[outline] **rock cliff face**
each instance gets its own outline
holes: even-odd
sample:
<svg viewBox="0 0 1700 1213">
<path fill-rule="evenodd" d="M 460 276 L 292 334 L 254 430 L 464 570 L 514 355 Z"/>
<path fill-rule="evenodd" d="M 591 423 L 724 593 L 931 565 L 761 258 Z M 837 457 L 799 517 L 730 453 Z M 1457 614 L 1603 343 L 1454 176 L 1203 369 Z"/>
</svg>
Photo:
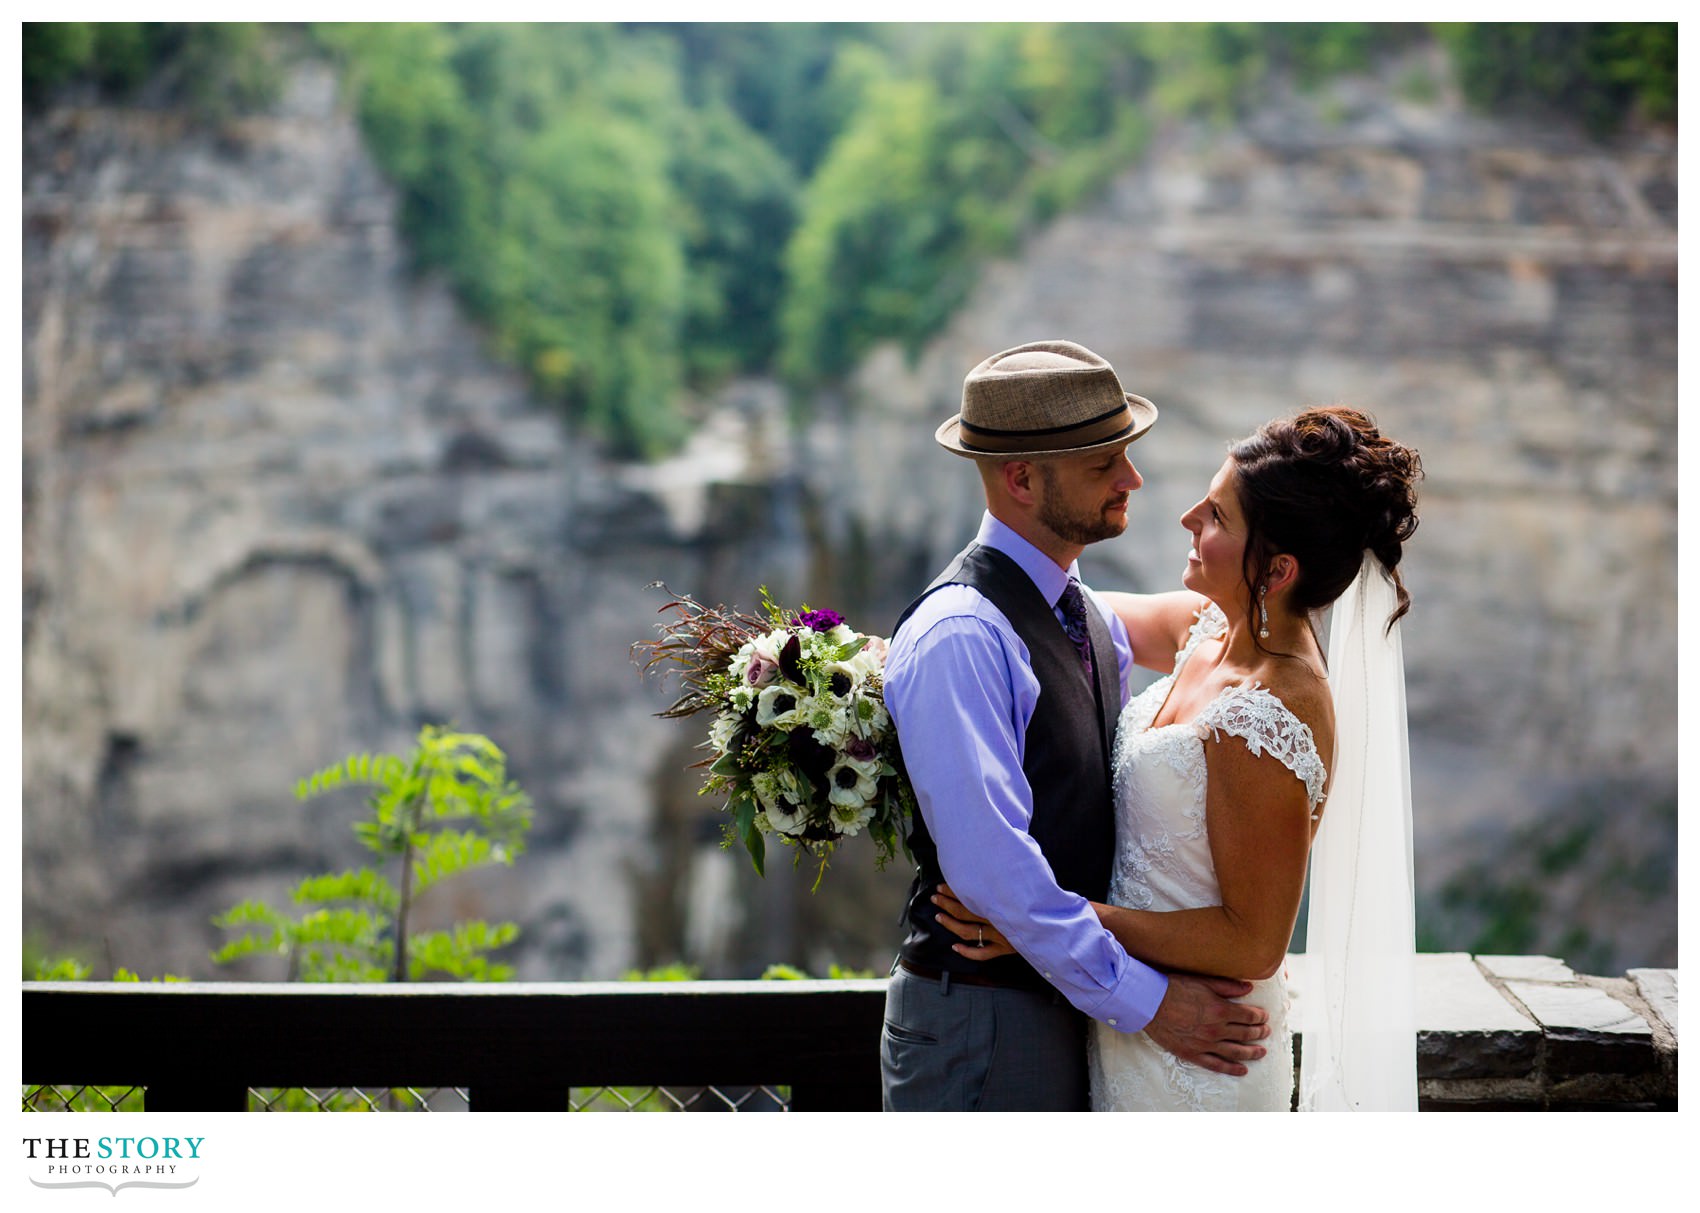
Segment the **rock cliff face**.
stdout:
<svg viewBox="0 0 1700 1213">
<path fill-rule="evenodd" d="M 212 913 L 248 895 L 273 897 L 306 872 L 360 860 L 347 841 L 352 799 L 295 806 L 293 780 L 356 749 L 405 749 L 421 721 L 453 721 L 496 737 L 540 811 L 519 881 L 474 883 L 447 912 L 523 919 L 533 972 L 610 974 L 636 955 L 628 869 L 648 865 L 650 777 L 676 730 L 651 717 L 656 702 L 625 656 L 660 599 L 642 588 L 656 577 L 710 593 L 718 561 L 736 583 L 755 584 L 761 563 L 740 563 L 744 531 L 767 531 L 768 495 L 669 483 L 654 470 L 605 464 L 528 398 L 523 382 L 495 365 L 442 286 L 412 277 L 394 225 L 394 197 L 365 154 L 326 70 L 304 71 L 277 113 L 210 136 L 183 131 L 168 114 L 63 109 L 30 126 L 26 154 L 25 650 L 28 925 L 54 940 L 104 939 L 113 962 L 144 971 L 206 972 Z M 740 445 L 762 446 L 740 413 L 726 413 Z"/>
<path fill-rule="evenodd" d="M 403 748 L 421 721 L 451 720 L 494 736 L 538 805 L 532 849 L 512 872 L 470 882 L 433 913 L 519 919 L 524 977 L 598 977 L 680 955 L 726 973 L 757 958 L 873 964 L 890 949 L 899 874 L 863 878 L 859 851 L 833 869 L 839 893 L 799 899 L 782 876 L 760 885 L 704 831 L 685 727 L 653 718 L 667 690 L 639 679 L 626 656 L 661 600 L 647 582 L 750 605 L 756 587 L 847 609 L 878 631 L 972 529 L 978 510 L 973 469 L 932 445 L 966 369 L 995 348 L 1065 334 L 1104 353 L 1163 416 L 1134 452 L 1145 478 L 1129 536 L 1088 556 L 1096 584 L 1160 589 L 1179 576 L 1186 541 L 1175 520 L 1209 480 L 1227 440 L 1295 404 L 1349 400 L 1422 450 L 1430 477 L 1406 575 L 1418 606 L 1406 625 L 1421 883 L 1447 929 L 1474 929 L 1446 880 L 1520 829 L 1607 811 L 1635 857 L 1674 850 L 1676 382 L 1675 139 L 1647 135 L 1612 146 L 1470 119 L 1446 99 L 1417 110 L 1366 84 L 1276 102 L 1241 129 L 1168 133 L 1101 203 L 1040 232 L 1017 261 L 992 267 L 967 310 L 914 363 L 882 350 L 794 436 L 772 385 L 738 383 L 721 396 L 687 454 L 655 468 L 611 463 L 534 404 L 520 380 L 491 361 L 441 285 L 409 273 L 392 202 L 323 68 L 305 68 L 276 112 L 209 136 L 159 114 L 63 107 L 26 123 L 24 167 L 24 923 L 53 948 L 104 941 L 112 964 L 209 976 L 210 914 L 248 895 L 279 899 L 300 874 L 354 862 L 347 803 L 292 804 L 293 780 L 351 750 Z M 1585 862 L 1532 869 L 1564 929 L 1580 914 L 1611 965 L 1675 963 L 1674 883 L 1655 867 L 1634 899 L 1590 908 Z"/>
</svg>

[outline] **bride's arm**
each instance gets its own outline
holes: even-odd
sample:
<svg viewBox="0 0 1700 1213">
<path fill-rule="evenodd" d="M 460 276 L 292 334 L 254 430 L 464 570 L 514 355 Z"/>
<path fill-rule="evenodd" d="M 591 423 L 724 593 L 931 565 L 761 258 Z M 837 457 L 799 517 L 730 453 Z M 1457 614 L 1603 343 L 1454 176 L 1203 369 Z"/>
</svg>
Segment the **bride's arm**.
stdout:
<svg viewBox="0 0 1700 1213">
<path fill-rule="evenodd" d="M 1190 591 L 1182 590 L 1156 594 L 1137 594 L 1109 591 L 1095 591 L 1104 602 L 1115 610 L 1128 632 L 1136 665 L 1165 674 L 1172 672 L 1175 655 L 1184 644 L 1197 612 L 1206 604 L 1206 599 Z"/>
<path fill-rule="evenodd" d="M 1208 833 L 1222 904 L 1175 911 L 1144 911 L 1092 902 L 1100 919 L 1129 953 L 1157 967 L 1253 981 L 1275 975 L 1284 961 L 1302 894 L 1312 826 L 1305 786 L 1272 755 L 1254 756 L 1242 738 L 1228 736 L 1206 743 Z M 966 957 L 984 961 L 1013 951 L 998 931 L 968 910 L 945 887 L 932 899 L 941 909 L 940 923 L 965 942 L 953 946 Z"/>
<path fill-rule="evenodd" d="M 1301 899 L 1312 832 L 1310 808 L 1304 785 L 1275 756 L 1254 756 L 1242 738 L 1225 736 L 1205 744 L 1208 771 L 1207 820 L 1209 841 L 1222 901 L 1221 905 L 1165 912 L 1142 911 L 1094 903 L 1100 919 L 1129 952 L 1155 965 L 1250 980 L 1266 978 L 1281 970 Z"/>
</svg>

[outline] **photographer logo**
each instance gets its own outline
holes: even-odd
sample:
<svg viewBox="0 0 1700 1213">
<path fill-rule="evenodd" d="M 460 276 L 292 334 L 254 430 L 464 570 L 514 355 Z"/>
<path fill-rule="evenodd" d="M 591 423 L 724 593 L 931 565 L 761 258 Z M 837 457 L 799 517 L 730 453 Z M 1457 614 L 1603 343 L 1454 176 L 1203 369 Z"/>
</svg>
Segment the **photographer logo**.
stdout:
<svg viewBox="0 0 1700 1213">
<path fill-rule="evenodd" d="M 127 1188 L 182 1189 L 198 1183 L 198 1166 L 203 1156 L 204 1137 L 150 1136 L 104 1136 L 96 1138 L 68 1137 L 28 1137 L 21 1139 L 32 1185 L 46 1189 L 101 1188 L 114 1195 Z"/>
</svg>

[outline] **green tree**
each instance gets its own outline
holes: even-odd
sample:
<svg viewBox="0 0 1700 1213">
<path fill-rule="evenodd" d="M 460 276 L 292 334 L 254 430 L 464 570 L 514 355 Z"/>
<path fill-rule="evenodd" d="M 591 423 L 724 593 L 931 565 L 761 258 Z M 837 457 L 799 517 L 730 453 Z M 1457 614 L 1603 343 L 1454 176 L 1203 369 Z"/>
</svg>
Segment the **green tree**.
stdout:
<svg viewBox="0 0 1700 1213">
<path fill-rule="evenodd" d="M 1148 121 L 1135 105 L 1152 75 L 1139 38 L 1127 27 L 1000 26 L 922 30 L 889 54 L 845 52 L 836 63 L 842 77 L 858 81 L 858 99 L 851 116 L 804 189 L 799 222 L 786 253 L 787 289 L 781 316 L 782 370 L 803 387 L 842 375 L 879 340 L 898 339 L 912 351 L 939 330 L 965 299 L 984 260 L 1011 251 L 1034 227 L 1080 201 L 1139 154 Z"/>
<path fill-rule="evenodd" d="M 278 98 L 282 81 L 281 63 L 292 44 L 273 27 L 241 22 L 201 23 L 149 23 L 127 22 L 71 23 L 24 23 L 21 49 L 23 91 L 26 102 L 40 103 L 66 84 L 79 81 L 91 83 L 110 98 L 133 99 L 150 82 L 156 99 L 164 104 L 182 105 L 199 120 L 215 122 L 264 108 Z"/>
<path fill-rule="evenodd" d="M 596 432 L 612 436 L 622 454 L 647 455 L 663 450 L 680 436 L 681 418 L 672 406 L 681 383 L 680 351 L 685 272 L 681 233 L 672 221 L 675 205 L 664 147 L 642 127 L 612 114 L 586 111 L 561 114 L 528 146 L 522 169 L 510 182 L 502 206 L 502 226 L 491 275 L 498 298 L 494 315 L 502 346 L 520 358 L 546 393 L 562 400 Z"/>
<path fill-rule="evenodd" d="M 510 865 L 523 850 L 530 819 L 528 798 L 507 776 L 504 753 L 484 736 L 425 726 L 409 755 L 356 754 L 299 782 L 296 794 L 302 801 L 347 787 L 366 787 L 368 815 L 354 824 L 355 834 L 370 851 L 395 862 L 396 880 L 370 867 L 307 878 L 292 893 L 300 914 L 288 914 L 260 901 L 244 901 L 213 920 L 220 927 L 243 932 L 212 955 L 221 964 L 256 955 L 282 955 L 287 959 L 290 979 L 310 981 L 418 981 L 432 972 L 472 981 L 500 981 L 512 977 L 511 967 L 490 962 L 488 954 L 514 941 L 519 929 L 512 923 L 461 922 L 446 930 L 418 933 L 410 930 L 410 913 L 418 897 L 451 876 L 492 864 Z"/>
<path fill-rule="evenodd" d="M 759 23 L 705 22 L 666 24 L 647 27 L 676 42 L 689 101 L 693 108 L 724 104 L 780 156 L 800 181 L 808 178 L 851 115 L 858 98 L 857 81 L 838 68 L 841 55 L 886 57 L 891 31 L 861 23 Z"/>
<path fill-rule="evenodd" d="M 879 338 L 900 335 L 924 336 L 961 301 L 966 283 L 953 270 L 955 228 L 941 202 L 944 184 L 937 89 L 926 79 L 883 79 L 872 82 L 857 116 L 838 139 L 805 190 L 801 220 L 785 255 L 789 292 L 781 324 L 785 342 L 784 369 L 793 380 L 806 384 L 842 375 Z"/>
<path fill-rule="evenodd" d="M 686 290 L 681 346 L 688 380 L 707 386 L 734 372 L 761 372 L 771 365 L 779 342 L 775 322 L 784 285 L 783 251 L 785 239 L 795 224 L 799 185 L 792 167 L 725 104 L 713 101 L 686 113 L 672 175 L 683 228 Z"/>
<path fill-rule="evenodd" d="M 371 153 L 399 190 L 399 223 L 410 239 L 412 255 L 421 266 L 445 270 L 477 311 L 488 304 L 488 293 L 476 289 L 480 276 L 474 269 L 486 253 L 490 219 L 490 182 L 477 129 L 469 117 L 468 103 L 453 61 L 455 42 L 444 27 L 418 23 L 345 24 L 314 27 L 315 35 L 343 64 L 344 85 L 361 118 Z"/>
<path fill-rule="evenodd" d="M 54 22 L 27 22 L 22 25 L 21 48 L 21 70 L 23 94 L 26 101 L 38 101 L 66 82 L 87 73 L 95 58 L 96 25 L 88 23 Z"/>
<path fill-rule="evenodd" d="M 1677 27 L 1671 23 L 1548 23 L 1438 23 L 1434 28 L 1449 54 L 1465 94 L 1475 105 L 1494 112 L 1565 113 L 1598 135 L 1613 132 L 1636 114 L 1652 121 L 1670 121 L 1676 114 Z"/>
</svg>

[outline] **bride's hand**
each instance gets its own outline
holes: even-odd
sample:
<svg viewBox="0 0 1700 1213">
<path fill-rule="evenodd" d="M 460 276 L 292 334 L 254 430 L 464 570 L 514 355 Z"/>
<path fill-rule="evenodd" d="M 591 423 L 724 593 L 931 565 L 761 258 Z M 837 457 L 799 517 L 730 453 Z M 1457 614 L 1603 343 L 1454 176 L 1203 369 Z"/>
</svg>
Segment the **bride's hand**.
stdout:
<svg viewBox="0 0 1700 1213">
<path fill-rule="evenodd" d="M 943 911 L 935 917 L 938 922 L 964 942 L 953 945 L 953 950 L 967 958 L 982 961 L 1014 954 L 1015 950 L 998 930 L 985 919 L 975 914 L 958 900 L 947 884 L 941 884 L 931 901 Z"/>
</svg>

